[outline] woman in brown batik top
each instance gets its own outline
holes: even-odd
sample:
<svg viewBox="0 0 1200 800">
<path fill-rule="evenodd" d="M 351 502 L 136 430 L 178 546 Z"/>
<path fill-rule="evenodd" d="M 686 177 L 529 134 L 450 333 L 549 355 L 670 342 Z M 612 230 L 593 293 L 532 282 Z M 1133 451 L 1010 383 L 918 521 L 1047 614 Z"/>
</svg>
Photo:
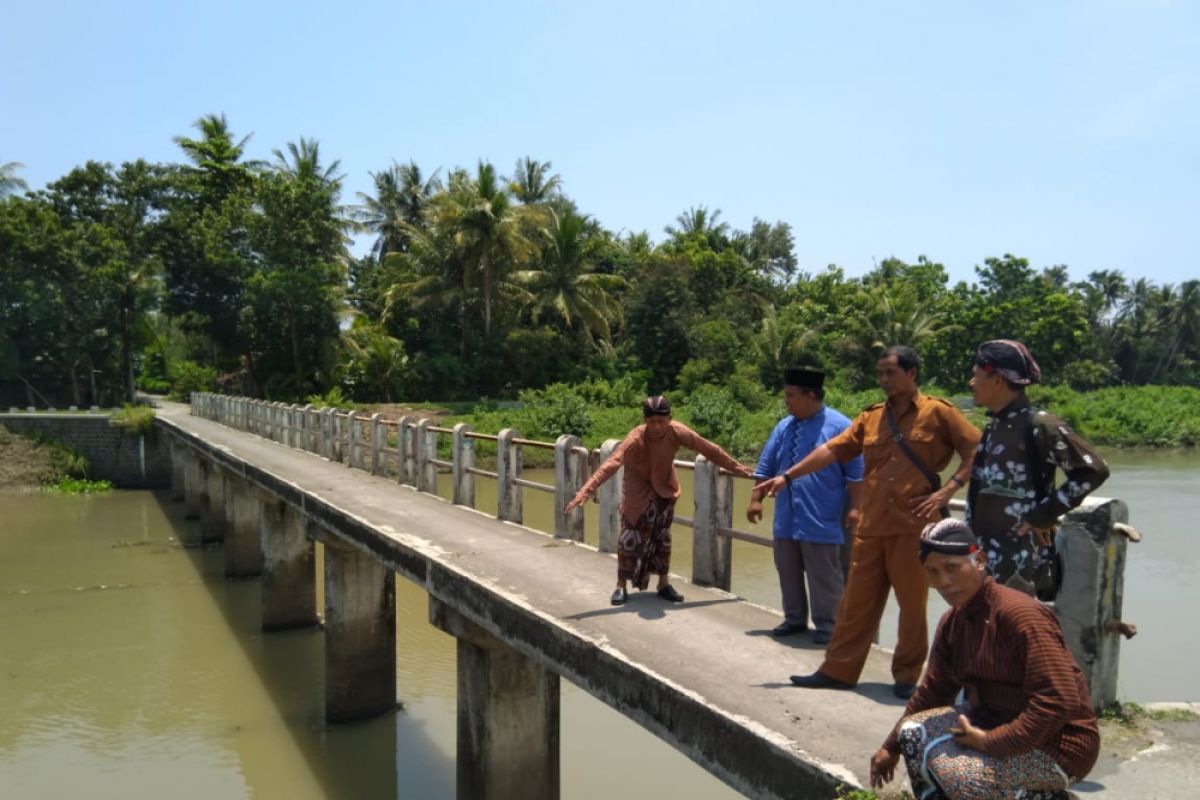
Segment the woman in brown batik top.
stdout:
<svg viewBox="0 0 1200 800">
<path fill-rule="evenodd" d="M 650 574 L 658 575 L 657 594 L 673 603 L 684 599 L 669 583 L 671 535 L 674 507 L 680 492 L 673 461 L 680 448 L 694 450 L 726 470 L 745 477 L 752 477 L 752 470 L 741 464 L 720 447 L 671 417 L 670 402 L 663 396 L 646 398 L 643 404 L 644 423 L 633 429 L 619 446 L 565 507 L 564 512 L 569 513 L 594 496 L 598 487 L 624 466 L 621 509 L 622 529 L 618 544 L 618 566 L 617 587 L 611 598 L 612 605 L 623 605 L 627 599 L 627 583 L 632 582 L 636 589 L 647 589 Z"/>
</svg>

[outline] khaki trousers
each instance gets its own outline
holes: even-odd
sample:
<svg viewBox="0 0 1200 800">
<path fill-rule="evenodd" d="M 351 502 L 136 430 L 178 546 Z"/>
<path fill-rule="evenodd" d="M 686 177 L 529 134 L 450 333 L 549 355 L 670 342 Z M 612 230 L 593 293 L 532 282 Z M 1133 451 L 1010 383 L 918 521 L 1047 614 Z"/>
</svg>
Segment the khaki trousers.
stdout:
<svg viewBox="0 0 1200 800">
<path fill-rule="evenodd" d="M 827 648 L 821 671 L 831 677 L 849 684 L 857 683 L 880 622 L 890 588 L 894 589 L 899 606 L 898 642 L 892 661 L 892 674 L 895 682 L 913 684 L 918 682 L 928 651 L 928 634 L 926 618 L 927 582 L 918 554 L 919 535 L 900 535 L 896 536 L 854 538 L 850 571 L 839 609 L 832 639 Z"/>
</svg>

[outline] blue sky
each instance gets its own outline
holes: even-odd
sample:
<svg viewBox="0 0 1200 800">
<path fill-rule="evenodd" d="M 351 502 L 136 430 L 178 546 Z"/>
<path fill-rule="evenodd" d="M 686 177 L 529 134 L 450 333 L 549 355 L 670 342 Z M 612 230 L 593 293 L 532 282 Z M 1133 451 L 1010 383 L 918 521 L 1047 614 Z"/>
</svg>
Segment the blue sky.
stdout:
<svg viewBox="0 0 1200 800">
<path fill-rule="evenodd" d="M 428 171 L 489 159 L 506 175 L 521 155 L 550 161 L 579 207 L 615 231 L 649 231 L 654 239 L 689 205 L 716 207 L 733 227 L 747 229 L 755 217 L 792 224 L 801 269 L 814 271 L 834 262 L 856 276 L 890 254 L 910 261 L 923 254 L 946 265 L 954 279 L 969 279 L 984 257 L 1012 252 L 1040 267 L 1066 263 L 1074 279 L 1106 267 L 1172 284 L 1200 275 L 1200 4 L 1180 1 L 831 3 L 789 2 L 358 2 L 44 2 L 6 6 L 0 84 L 0 161 L 24 162 L 23 178 L 35 189 L 87 160 L 180 160 L 173 139 L 204 113 L 225 113 L 237 135 L 253 134 L 248 154 L 261 158 L 303 135 L 319 139 L 323 155 L 342 160 L 348 202 L 370 187 L 369 172 L 411 158 Z"/>
</svg>

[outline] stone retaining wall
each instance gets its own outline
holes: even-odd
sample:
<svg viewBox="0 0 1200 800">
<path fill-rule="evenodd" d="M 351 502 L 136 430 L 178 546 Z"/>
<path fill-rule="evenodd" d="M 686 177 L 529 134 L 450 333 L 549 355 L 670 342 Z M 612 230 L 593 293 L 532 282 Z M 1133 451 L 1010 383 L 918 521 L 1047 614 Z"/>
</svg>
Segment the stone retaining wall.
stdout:
<svg viewBox="0 0 1200 800">
<path fill-rule="evenodd" d="M 144 435 L 132 434 L 110 424 L 108 414 L 84 413 L 23 412 L 19 413 L 0 413 L 0 423 L 14 433 L 59 441 L 76 449 L 87 457 L 90 466 L 89 479 L 110 481 L 119 488 L 167 488 L 171 482 L 171 461 L 164 437 L 157 428 Z"/>
</svg>

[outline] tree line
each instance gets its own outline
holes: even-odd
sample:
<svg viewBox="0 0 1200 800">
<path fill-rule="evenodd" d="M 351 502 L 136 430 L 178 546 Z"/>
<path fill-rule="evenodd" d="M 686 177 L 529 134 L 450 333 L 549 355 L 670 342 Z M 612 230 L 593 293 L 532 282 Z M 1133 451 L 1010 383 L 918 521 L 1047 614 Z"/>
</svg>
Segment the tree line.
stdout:
<svg viewBox="0 0 1200 800">
<path fill-rule="evenodd" d="M 648 232 L 619 235 L 577 207 L 550 163 L 523 157 L 506 176 L 487 161 L 442 172 L 403 162 L 372 173 L 373 190 L 345 204 L 338 161 L 325 159 L 317 141 L 303 138 L 274 151 L 271 162 L 252 161 L 222 115 L 199 118 L 192 135 L 177 136 L 179 163 L 86 163 L 37 191 L 24 186 L 15 161 L 0 166 L 0 403 L 103 405 L 134 397 L 135 390 L 186 392 L 207 388 L 290 401 L 333 392 L 361 402 L 515 397 L 523 389 L 629 376 L 649 393 L 717 385 L 750 397 L 778 387 L 785 364 L 819 364 L 849 391 L 872 385 L 875 357 L 887 344 L 913 344 L 924 356 L 923 378 L 946 387 L 961 387 L 974 345 L 988 338 L 1022 338 L 1040 361 L 1047 381 L 1086 390 L 1111 386 L 1200 384 L 1200 279 L 1172 286 L 1102 268 L 1074 281 L 1063 264 L 1039 268 L 1012 254 L 984 258 L 973 282 L 950 282 L 944 266 L 923 256 L 912 263 L 889 257 L 854 279 L 836 264 L 812 273 L 799 270 L 791 226 L 755 218 L 748 231 L 733 229 L 706 205 L 687 209 L 654 240 Z M 349 250 L 352 232 L 371 236 L 371 252 L 356 259 Z"/>
</svg>

